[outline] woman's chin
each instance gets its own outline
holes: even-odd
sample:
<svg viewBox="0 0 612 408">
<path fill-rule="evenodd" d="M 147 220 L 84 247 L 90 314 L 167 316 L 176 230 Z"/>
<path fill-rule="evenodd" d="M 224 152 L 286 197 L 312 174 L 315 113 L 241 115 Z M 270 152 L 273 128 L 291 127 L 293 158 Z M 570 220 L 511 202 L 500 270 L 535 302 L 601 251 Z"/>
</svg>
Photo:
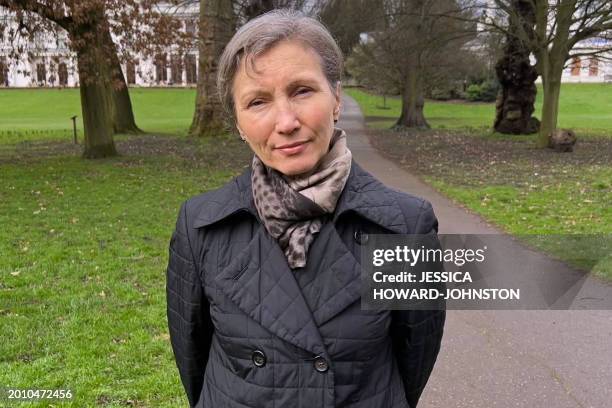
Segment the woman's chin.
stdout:
<svg viewBox="0 0 612 408">
<path fill-rule="evenodd" d="M 313 169 L 318 162 L 312 158 L 297 158 L 285 158 L 279 161 L 280 162 L 278 166 L 275 166 L 275 169 L 281 173 L 287 176 L 295 176 L 307 173 L 313 170 Z"/>
</svg>

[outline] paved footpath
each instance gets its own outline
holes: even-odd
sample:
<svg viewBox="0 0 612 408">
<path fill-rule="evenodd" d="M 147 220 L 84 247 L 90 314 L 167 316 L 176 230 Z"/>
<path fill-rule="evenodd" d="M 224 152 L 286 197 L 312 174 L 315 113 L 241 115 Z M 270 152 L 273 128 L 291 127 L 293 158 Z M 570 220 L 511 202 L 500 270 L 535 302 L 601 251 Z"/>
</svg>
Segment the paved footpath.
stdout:
<svg viewBox="0 0 612 408">
<path fill-rule="evenodd" d="M 612 408 L 612 287 L 590 278 L 580 280 L 564 304 L 562 299 L 558 305 L 574 309 L 593 307 L 593 301 L 601 310 L 466 311 L 449 310 L 441 352 L 429 382 L 419 404 L 419 408 L 451 408 L 455 407 L 484 408 L 498 407 L 561 408 Z M 432 204 L 440 223 L 440 233 L 500 234 L 500 232 L 476 215 L 463 209 L 414 176 L 380 155 L 368 142 L 362 113 L 354 100 L 345 95 L 339 126 L 347 131 L 349 148 L 357 162 L 387 185 L 428 199 Z M 522 262 L 524 256 L 542 263 L 544 271 L 572 276 L 575 272 L 541 255 L 522 248 L 524 252 L 507 260 L 508 266 Z"/>
</svg>

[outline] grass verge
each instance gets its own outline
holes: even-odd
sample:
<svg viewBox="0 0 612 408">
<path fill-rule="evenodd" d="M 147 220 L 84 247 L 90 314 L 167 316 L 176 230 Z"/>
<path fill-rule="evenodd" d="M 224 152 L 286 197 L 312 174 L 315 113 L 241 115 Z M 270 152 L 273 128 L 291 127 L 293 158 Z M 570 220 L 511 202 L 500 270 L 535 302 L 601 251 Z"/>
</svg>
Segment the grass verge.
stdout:
<svg viewBox="0 0 612 408">
<path fill-rule="evenodd" d="M 559 111 L 559 127 L 574 128 L 580 138 L 612 137 L 612 112 L 609 108 L 612 104 L 612 84 L 563 84 L 561 92 Z M 461 101 L 438 101 L 428 100 L 425 104 L 425 116 L 433 129 L 460 129 L 470 134 L 482 134 L 497 135 L 491 129 L 495 113 L 495 104 L 478 102 L 472 103 Z M 391 127 L 399 116 L 401 109 L 401 100 L 396 97 L 387 97 L 387 109 L 383 109 L 384 104 L 382 96 L 370 94 L 361 89 L 355 88 L 350 88 L 345 91 L 358 102 L 370 127 L 380 129 L 385 129 Z M 540 117 L 542 102 L 542 86 L 538 84 L 538 92 L 536 100 L 534 117 Z"/>
<path fill-rule="evenodd" d="M 190 196 L 217 187 L 242 170 L 250 155 L 243 143 L 227 138 L 205 141 L 163 137 L 121 137 L 118 146 L 123 155 L 117 158 L 94 161 L 83 160 L 70 153 L 73 145 L 52 143 L 43 150 L 54 152 L 43 155 L 28 154 L 10 147 L 0 151 L 0 172 L 3 178 L 0 193 L 0 279 L 0 384 L 14 388 L 32 388 L 71 389 L 75 397 L 73 401 L 56 405 L 77 407 L 96 406 L 176 407 L 187 405 L 169 343 L 165 306 L 165 271 L 169 241 L 180 203 Z M 34 407 L 50 406 L 47 401 L 27 404 Z"/>
</svg>

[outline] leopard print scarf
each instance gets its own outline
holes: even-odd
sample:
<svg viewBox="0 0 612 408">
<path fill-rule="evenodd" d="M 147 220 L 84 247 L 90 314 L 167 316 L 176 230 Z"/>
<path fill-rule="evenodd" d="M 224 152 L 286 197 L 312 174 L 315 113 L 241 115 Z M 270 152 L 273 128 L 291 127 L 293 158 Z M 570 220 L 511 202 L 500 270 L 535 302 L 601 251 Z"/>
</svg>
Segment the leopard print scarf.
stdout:
<svg viewBox="0 0 612 408">
<path fill-rule="evenodd" d="M 277 240 L 284 252 L 289 265 L 292 269 L 304 267 L 306 263 L 308 250 L 314 239 L 314 235 L 320 231 L 323 223 L 323 217 L 334 212 L 337 202 L 346 183 L 350 170 L 352 155 L 346 144 L 346 132 L 336 127 L 330 143 L 330 150 L 322 159 L 317 168 L 305 175 L 293 176 L 286 176 L 275 170 L 268 167 L 255 155 L 252 164 L 252 190 L 257 211 L 268 233 Z"/>
</svg>

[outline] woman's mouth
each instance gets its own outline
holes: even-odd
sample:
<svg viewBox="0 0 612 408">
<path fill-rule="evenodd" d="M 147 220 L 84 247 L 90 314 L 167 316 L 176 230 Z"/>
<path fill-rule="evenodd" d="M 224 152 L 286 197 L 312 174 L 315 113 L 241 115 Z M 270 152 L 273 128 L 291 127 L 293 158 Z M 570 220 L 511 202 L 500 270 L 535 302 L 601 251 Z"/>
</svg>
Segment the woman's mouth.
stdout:
<svg viewBox="0 0 612 408">
<path fill-rule="evenodd" d="M 283 145 L 276 147 L 276 151 L 277 150 L 283 154 L 288 156 L 293 155 L 300 153 L 306 148 L 308 141 L 300 141 L 302 142 L 297 142 Z"/>
</svg>

